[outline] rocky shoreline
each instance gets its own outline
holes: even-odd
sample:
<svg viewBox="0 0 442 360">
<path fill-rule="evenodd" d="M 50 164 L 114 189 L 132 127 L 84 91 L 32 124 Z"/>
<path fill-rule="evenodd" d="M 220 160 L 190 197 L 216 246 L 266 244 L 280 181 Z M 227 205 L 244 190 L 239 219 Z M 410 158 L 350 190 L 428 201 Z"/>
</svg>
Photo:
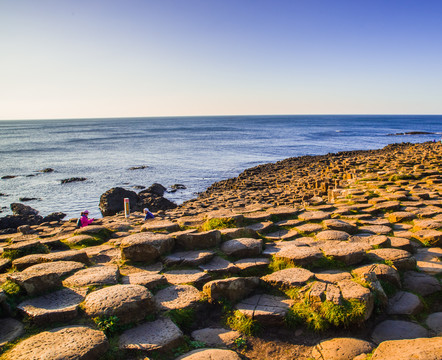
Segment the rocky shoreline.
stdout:
<svg viewBox="0 0 442 360">
<path fill-rule="evenodd" d="M 88 227 L 76 229 L 76 218 L 65 221 L 58 218 L 19 228 L 19 232 L 0 235 L 0 343 L 3 359 L 273 359 L 277 360 L 304 359 L 416 359 L 438 360 L 442 357 L 442 148 L 440 143 L 390 145 L 382 149 L 293 158 L 248 169 L 237 177 L 215 183 L 197 197 L 177 207 L 156 210 L 156 219 L 145 222 L 137 210 L 127 219 L 121 214 L 106 216 Z M 144 196 L 133 201 L 144 207 Z"/>
</svg>

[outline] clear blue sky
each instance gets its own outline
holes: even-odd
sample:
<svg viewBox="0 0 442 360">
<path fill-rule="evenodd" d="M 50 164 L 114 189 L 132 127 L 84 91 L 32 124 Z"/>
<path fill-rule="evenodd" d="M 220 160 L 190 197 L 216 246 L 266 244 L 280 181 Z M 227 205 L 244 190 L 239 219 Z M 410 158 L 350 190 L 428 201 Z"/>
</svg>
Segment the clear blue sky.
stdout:
<svg viewBox="0 0 442 360">
<path fill-rule="evenodd" d="M 18 0 L 0 0 L 0 119 L 66 118 L 93 117 L 250 114 L 442 114 L 442 0 L 267 0 Z"/>
</svg>

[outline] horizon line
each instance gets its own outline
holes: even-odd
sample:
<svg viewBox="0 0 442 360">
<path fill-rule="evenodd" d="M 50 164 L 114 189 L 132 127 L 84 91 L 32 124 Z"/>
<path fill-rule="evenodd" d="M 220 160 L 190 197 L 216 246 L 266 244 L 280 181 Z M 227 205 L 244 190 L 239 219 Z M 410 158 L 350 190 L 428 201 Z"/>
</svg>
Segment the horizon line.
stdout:
<svg viewBox="0 0 442 360">
<path fill-rule="evenodd" d="M 218 117 L 269 117 L 273 116 L 277 117 L 284 116 L 442 116 L 442 114 L 427 114 L 385 113 L 356 113 L 352 114 L 314 113 L 306 114 L 236 114 L 214 115 L 175 115 L 143 116 L 113 116 L 107 117 L 103 116 L 97 117 L 71 117 L 61 118 L 57 117 L 45 118 L 30 118 L 8 119 L 0 119 L 0 121 L 20 121 L 59 120 L 93 120 L 116 119 L 139 119 L 148 118 L 152 119 L 165 118 L 184 118 L 207 117 L 213 118 Z"/>
</svg>

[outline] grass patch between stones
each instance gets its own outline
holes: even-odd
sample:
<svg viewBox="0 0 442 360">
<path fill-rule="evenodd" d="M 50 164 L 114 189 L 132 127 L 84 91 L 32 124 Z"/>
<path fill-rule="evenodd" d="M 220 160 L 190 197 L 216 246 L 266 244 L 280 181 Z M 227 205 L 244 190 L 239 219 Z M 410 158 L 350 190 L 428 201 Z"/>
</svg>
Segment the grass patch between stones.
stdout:
<svg viewBox="0 0 442 360">
<path fill-rule="evenodd" d="M 366 307 L 363 303 L 355 299 L 347 300 L 343 300 L 342 306 L 326 300 L 318 306 L 311 304 L 308 300 L 304 299 L 303 301 L 296 302 L 290 309 L 286 317 L 286 322 L 288 326 L 293 327 L 304 324 L 310 329 L 316 331 L 323 331 L 327 329 L 331 326 L 339 327 L 340 326 L 348 327 L 351 325 L 363 323 Z"/>
<path fill-rule="evenodd" d="M 236 228 L 236 224 L 234 219 L 232 218 L 212 218 L 203 223 L 201 227 L 201 231 L 219 230 L 221 229 L 232 228 Z"/>
<path fill-rule="evenodd" d="M 231 328 L 240 332 L 245 335 L 250 336 L 256 335 L 260 330 L 260 326 L 257 321 L 242 314 L 240 311 L 236 310 L 228 316 L 226 320 L 226 324 Z"/>
</svg>

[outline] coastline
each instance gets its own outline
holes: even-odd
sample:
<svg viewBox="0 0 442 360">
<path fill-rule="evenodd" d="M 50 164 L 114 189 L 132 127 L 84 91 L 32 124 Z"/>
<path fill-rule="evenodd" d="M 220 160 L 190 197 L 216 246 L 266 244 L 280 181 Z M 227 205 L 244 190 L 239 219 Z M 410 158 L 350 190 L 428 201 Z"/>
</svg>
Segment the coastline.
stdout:
<svg viewBox="0 0 442 360">
<path fill-rule="evenodd" d="M 105 217 L 84 228 L 76 229 L 74 219 L 24 227 L 14 234 L 0 235 L 1 325 L 16 334 L 3 343 L 4 359 L 23 359 L 43 342 L 55 351 L 72 351 L 63 346 L 64 332 L 72 332 L 71 345 L 75 352 L 85 344 L 102 357 L 117 353 L 122 358 L 142 359 L 146 356 L 161 356 L 165 359 L 177 359 L 177 353 L 198 349 L 219 348 L 234 359 L 262 359 L 265 354 L 277 360 L 320 358 L 328 348 L 332 355 L 340 348 L 351 349 L 353 358 L 368 359 L 369 353 L 380 358 L 398 358 L 414 351 L 428 358 L 442 356 L 440 318 L 442 311 L 442 144 L 429 142 L 417 144 L 393 144 L 379 150 L 350 151 L 318 156 L 305 156 L 257 166 L 244 171 L 237 177 L 214 183 L 195 199 L 187 201 L 175 209 L 157 212 L 155 220 L 144 222 L 141 213 L 135 212 L 127 220 L 121 215 Z M 347 304 L 358 304 L 360 314 L 346 313 L 344 319 L 324 317 L 323 304 L 343 312 Z M 93 320 L 101 316 L 115 316 L 125 326 L 108 329 Z M 147 326 L 154 334 L 163 334 L 161 340 L 149 338 L 145 330 Z M 213 328 L 225 335 L 213 345 Z M 190 318 L 183 322 L 170 313 L 187 313 Z M 32 332 L 23 326 L 23 315 L 33 325 Z M 69 307 L 60 299 L 65 298 L 71 295 Z M 173 329 L 174 336 L 166 335 L 164 329 Z M 132 352 L 135 345 L 144 355 Z M 252 327 L 242 326 L 248 318 Z M 319 333 L 312 327 L 324 327 Z M 130 306 L 139 306 L 135 313 Z"/>
</svg>

